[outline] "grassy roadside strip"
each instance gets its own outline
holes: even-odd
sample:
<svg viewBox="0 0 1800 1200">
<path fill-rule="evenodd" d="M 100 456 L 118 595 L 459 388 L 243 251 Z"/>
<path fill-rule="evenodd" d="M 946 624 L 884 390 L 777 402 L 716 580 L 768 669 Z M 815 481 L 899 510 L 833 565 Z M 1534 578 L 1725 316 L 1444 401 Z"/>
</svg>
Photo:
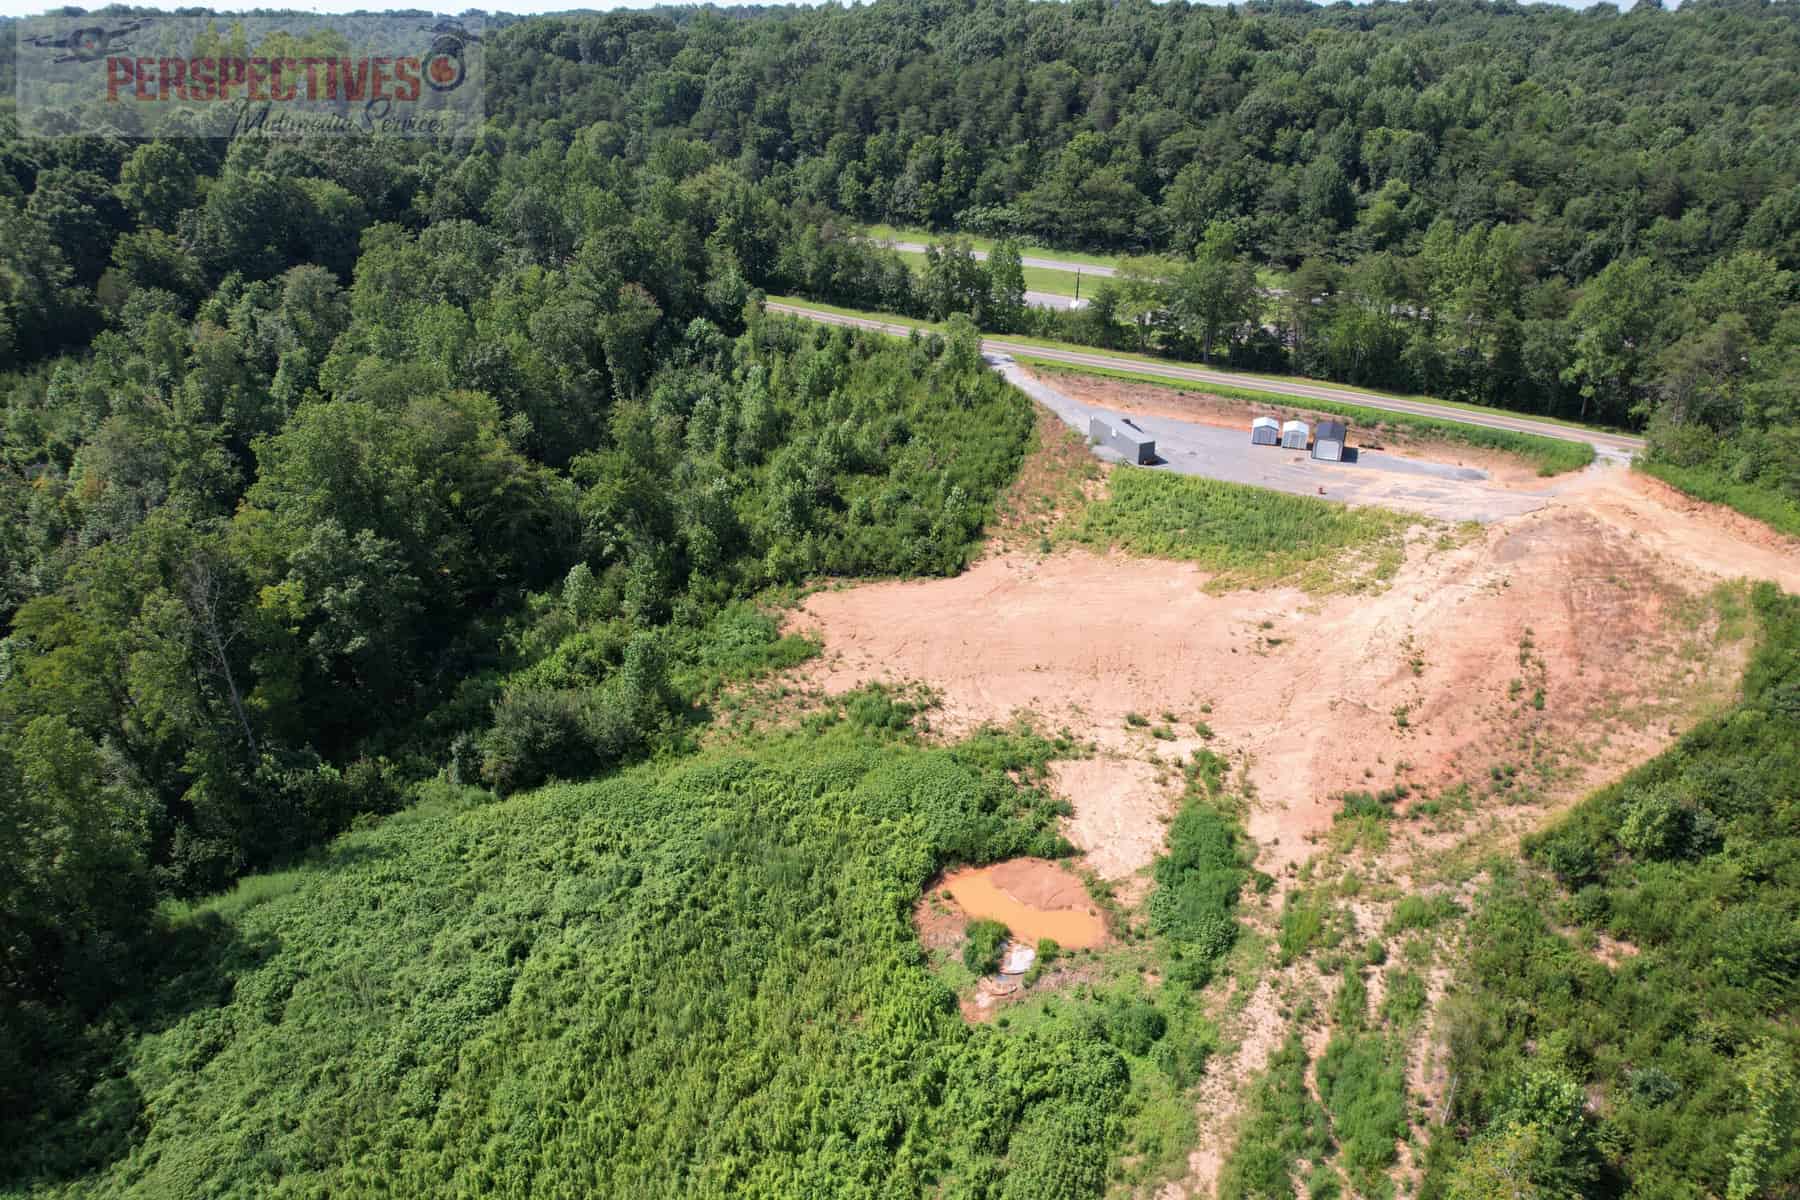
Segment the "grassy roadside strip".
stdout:
<svg viewBox="0 0 1800 1200">
<path fill-rule="evenodd" d="M 1036 370 L 1071 375 L 1091 375 L 1184 391 L 1202 393 L 1273 407 L 1282 412 L 1315 413 L 1347 417 L 1360 428 L 1395 429 L 1416 436 L 1445 440 L 1516 454 L 1536 466 L 1540 475 L 1551 476 L 1587 467 L 1595 458 L 1594 446 L 1589 444 L 1464 424 L 1454 421 L 1345 404 L 1211 384 L 1189 383 L 1140 373 L 1093 367 L 1077 367 L 1028 356 L 1020 356 L 1020 361 Z"/>
<path fill-rule="evenodd" d="M 1176 368 L 1205 371 L 1227 371 L 1244 376 L 1252 373 L 1119 349 L 1111 349 L 1019 335 L 984 333 L 984 337 L 1002 339 L 1011 344 L 1071 353 L 1101 354 L 1155 368 Z M 1493 407 L 1425 395 L 1381 393 L 1391 399 L 1427 403 L 1493 417 L 1520 418 L 1586 433 L 1620 436 L 1620 431 L 1552 416 Z M 766 295 L 767 301 L 838 315 L 919 329 L 923 332 L 941 332 L 944 326 L 929 321 L 875 311 L 841 307 L 796 296 Z M 1287 383 L 1356 390 L 1355 385 L 1298 376 L 1263 374 L 1254 376 L 1271 384 Z M 1199 390 L 1200 385 L 1157 377 L 1148 381 Z M 1378 410 L 1382 418 L 1407 415 L 1390 413 L 1385 410 Z M 1327 404 L 1306 399 L 1305 403 Z M 1299 399 L 1284 397 L 1283 402 Z"/>
<path fill-rule="evenodd" d="M 991 252 L 998 243 L 998 239 L 977 235 L 943 231 L 935 232 L 917 228 L 902 228 L 884 224 L 867 226 L 866 236 L 877 241 L 911 242 L 921 244 L 942 244 L 952 238 L 961 238 L 969 243 L 972 248 L 986 253 Z M 1058 249 L 1020 239 L 1018 243 L 1022 255 L 1092 266 L 1117 267 L 1119 257 Z"/>
<path fill-rule="evenodd" d="M 1026 291 L 1073 297 L 1077 294 L 1077 275 L 1073 272 L 1041 267 L 1023 266 L 1022 271 Z M 896 251 L 916 275 L 923 277 L 927 264 L 925 254 L 909 251 Z M 1090 276 L 1087 280 L 1087 291 L 1092 294 L 1097 278 Z"/>
<path fill-rule="evenodd" d="M 1800 505 L 1775 491 L 1738 482 L 1711 466 L 1685 467 L 1640 457 L 1633 461 L 1637 469 L 1696 499 L 1729 507 L 1744 515 L 1763 522 L 1778 531 L 1792 537 L 1800 537 Z"/>
</svg>

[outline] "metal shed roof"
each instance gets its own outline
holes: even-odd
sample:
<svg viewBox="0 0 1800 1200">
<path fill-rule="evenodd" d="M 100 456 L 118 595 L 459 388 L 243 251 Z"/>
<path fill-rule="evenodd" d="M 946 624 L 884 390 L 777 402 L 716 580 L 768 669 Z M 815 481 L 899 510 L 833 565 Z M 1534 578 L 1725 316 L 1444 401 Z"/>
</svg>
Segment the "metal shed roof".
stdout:
<svg viewBox="0 0 1800 1200">
<path fill-rule="evenodd" d="M 1319 423 L 1315 430 L 1316 439 L 1324 441 L 1341 441 L 1347 435 L 1347 426 L 1346 422 L 1326 420 Z"/>
<path fill-rule="evenodd" d="M 1255 418 L 1252 422 L 1252 428 L 1265 427 L 1274 428 L 1279 425 L 1275 418 L 1266 416 Z"/>
<path fill-rule="evenodd" d="M 1293 419 L 1283 423 L 1282 427 L 1283 433 L 1295 430 L 1305 431 L 1309 428 L 1306 422 L 1297 419 Z"/>
</svg>

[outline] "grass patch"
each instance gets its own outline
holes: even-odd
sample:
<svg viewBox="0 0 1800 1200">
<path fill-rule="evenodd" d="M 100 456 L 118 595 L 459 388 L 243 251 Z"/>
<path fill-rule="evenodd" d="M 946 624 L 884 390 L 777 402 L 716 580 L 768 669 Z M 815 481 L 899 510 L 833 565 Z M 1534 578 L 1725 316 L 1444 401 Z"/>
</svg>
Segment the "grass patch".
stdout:
<svg viewBox="0 0 1800 1200">
<path fill-rule="evenodd" d="M 1331 940 L 1330 922 L 1331 906 L 1329 898 L 1321 892 L 1295 890 L 1288 894 L 1281 913 L 1277 942 L 1279 964 L 1285 966 L 1306 955 L 1317 945 L 1326 944 Z"/>
<path fill-rule="evenodd" d="M 1079 277 L 1072 271 L 1024 265 L 1021 269 L 1026 291 L 1073 297 L 1078 295 L 1078 287 L 1090 295 L 1103 277 L 1091 275 Z M 896 251 L 914 273 L 922 276 L 926 268 L 926 258 L 922 252 Z"/>
<path fill-rule="evenodd" d="M 1035 370 L 1078 376 L 1095 376 L 1217 396 L 1276 409 L 1277 417 L 1333 415 L 1349 419 L 1357 430 L 1375 431 L 1390 430 L 1421 439 L 1444 441 L 1514 454 L 1535 467 L 1541 476 L 1551 476 L 1585 468 L 1595 460 L 1594 447 L 1588 442 L 1501 430 L 1442 418 L 1370 408 L 1365 406 L 1199 382 L 1186 383 L 1151 374 L 1098 367 L 1075 367 L 1022 354 L 1018 359 Z M 1482 409 L 1495 415 L 1544 420 L 1534 415 Z M 1429 398 L 1431 403 L 1445 404 L 1450 402 Z"/>
<path fill-rule="evenodd" d="M 1389 936 L 1414 930 L 1431 930 L 1441 922 L 1461 913 L 1461 909 L 1449 895 L 1441 894 L 1430 897 L 1409 894 L 1398 902 L 1388 920 L 1385 931 Z"/>
<path fill-rule="evenodd" d="M 1697 499 L 1726 506 L 1766 524 L 1787 536 L 1800 537 L 1800 503 L 1778 491 L 1759 485 L 1739 482 L 1711 465 L 1684 467 L 1640 457 L 1633 461 L 1635 468 Z"/>
<path fill-rule="evenodd" d="M 1361 590 L 1386 582 L 1402 562 L 1404 531 L 1421 519 L 1376 508 L 1351 508 L 1316 499 L 1215 480 L 1121 467 L 1112 472 L 1107 499 L 1088 505 L 1066 536 L 1096 548 L 1119 547 L 1136 554 L 1193 561 L 1214 574 L 1211 586 L 1217 589 L 1293 583 L 1311 592 Z"/>
</svg>

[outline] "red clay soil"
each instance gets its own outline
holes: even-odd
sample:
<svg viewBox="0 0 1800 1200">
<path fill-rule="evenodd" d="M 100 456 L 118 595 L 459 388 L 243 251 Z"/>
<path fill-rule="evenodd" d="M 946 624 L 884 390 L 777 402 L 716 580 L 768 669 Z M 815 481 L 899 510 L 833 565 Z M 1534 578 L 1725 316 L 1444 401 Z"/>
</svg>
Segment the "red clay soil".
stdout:
<svg viewBox="0 0 1800 1200">
<path fill-rule="evenodd" d="M 1527 723 L 1534 737 L 1566 739 L 1585 755 L 1584 780 L 1616 772 L 1662 749 L 1680 729 L 1682 701 L 1731 684 L 1742 655 L 1691 653 L 1693 598 L 1724 578 L 1771 578 L 1800 591 L 1800 557 L 1734 530 L 1709 506 L 1673 505 L 1620 467 L 1586 472 L 1540 511 L 1490 526 L 1460 544 L 1415 538 L 1392 585 L 1379 595 L 1315 598 L 1291 589 L 1208 594 L 1205 574 L 1190 564 L 1068 550 L 1044 557 L 1012 552 L 989 557 L 953 579 L 881 583 L 814 594 L 795 621 L 824 640 L 824 655 L 807 670 L 808 680 L 835 694 L 875 679 L 925 681 L 944 699 L 937 726 L 952 736 L 1025 710 L 1122 755 L 1177 761 L 1201 745 L 1247 757 L 1257 798 L 1247 823 L 1271 871 L 1305 859 L 1308 839 L 1329 830 L 1341 791 L 1386 784 L 1405 760 L 1417 785 L 1446 786 L 1504 760 Z M 1064 775 L 1075 830 L 1109 876 L 1143 863 L 1142 845 L 1160 846 L 1162 812 L 1096 772 Z M 1166 709 L 1181 718 L 1173 741 L 1153 742 L 1124 718 L 1135 711 L 1155 720 Z M 1206 704 L 1216 740 L 1202 742 L 1191 725 Z M 1545 706 L 1520 710 L 1541 684 Z M 1102 860 L 1112 844 L 1125 847 L 1110 864 Z"/>
</svg>

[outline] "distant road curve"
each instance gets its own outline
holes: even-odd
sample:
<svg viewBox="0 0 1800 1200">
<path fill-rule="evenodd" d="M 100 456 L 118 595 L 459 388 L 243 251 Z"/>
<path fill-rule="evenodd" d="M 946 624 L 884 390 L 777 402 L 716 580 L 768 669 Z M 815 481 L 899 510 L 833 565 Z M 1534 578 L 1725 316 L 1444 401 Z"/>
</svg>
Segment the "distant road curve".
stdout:
<svg viewBox="0 0 1800 1200">
<path fill-rule="evenodd" d="M 1318 399 L 1394 412 L 1431 417 L 1476 426 L 1592 444 L 1600 456 L 1626 461 L 1646 447 L 1642 437 L 1586 430 L 1525 417 L 1473 411 L 1453 406 L 1319 384 L 1296 382 L 1110 356 L 1101 352 L 1070 351 L 1036 346 L 999 337 L 983 337 L 982 350 L 988 354 L 1031 357 L 1065 364 L 1132 372 L 1186 382 L 1251 389 L 1301 399 Z M 831 313 L 793 304 L 770 302 L 767 310 L 825 323 L 865 329 L 902 337 L 911 333 L 911 327 L 875 319 Z"/>
<path fill-rule="evenodd" d="M 1021 266 L 1057 270 L 1097 277 L 1115 277 L 1118 271 L 1114 267 L 1046 258 L 1021 254 Z M 926 244 L 904 241 L 892 241 L 884 240 L 879 243 L 898 252 L 922 254 L 927 250 Z M 972 256 L 979 261 L 985 261 L 989 255 L 987 251 L 977 249 L 972 251 Z"/>
</svg>

